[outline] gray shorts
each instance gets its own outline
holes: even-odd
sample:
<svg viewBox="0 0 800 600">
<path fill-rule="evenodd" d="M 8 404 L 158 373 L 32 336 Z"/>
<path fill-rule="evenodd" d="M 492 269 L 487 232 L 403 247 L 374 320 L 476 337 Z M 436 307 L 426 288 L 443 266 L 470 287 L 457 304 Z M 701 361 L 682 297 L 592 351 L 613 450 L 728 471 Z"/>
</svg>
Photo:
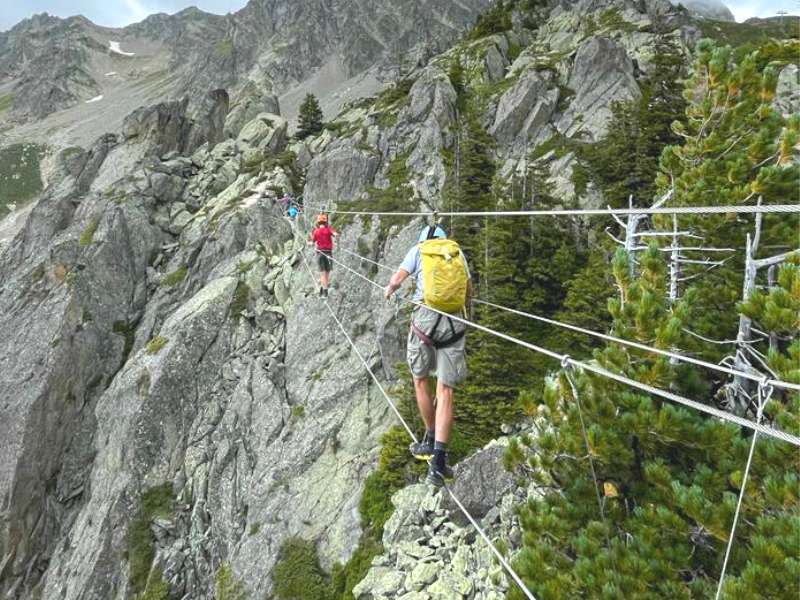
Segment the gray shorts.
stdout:
<svg viewBox="0 0 800 600">
<path fill-rule="evenodd" d="M 412 328 L 409 333 L 407 348 L 407 361 L 413 376 L 418 379 L 435 375 L 440 382 L 450 387 L 456 387 L 464 381 L 467 375 L 467 370 L 465 354 L 465 336 L 447 347 L 437 349 L 422 342 Z M 436 341 L 444 341 L 452 336 L 453 330 L 457 333 L 464 331 L 467 325 L 442 316 L 435 331 L 431 331 L 439 315 L 432 311 L 422 307 L 418 307 L 413 312 L 412 319 L 415 324 L 432 339 Z"/>
</svg>

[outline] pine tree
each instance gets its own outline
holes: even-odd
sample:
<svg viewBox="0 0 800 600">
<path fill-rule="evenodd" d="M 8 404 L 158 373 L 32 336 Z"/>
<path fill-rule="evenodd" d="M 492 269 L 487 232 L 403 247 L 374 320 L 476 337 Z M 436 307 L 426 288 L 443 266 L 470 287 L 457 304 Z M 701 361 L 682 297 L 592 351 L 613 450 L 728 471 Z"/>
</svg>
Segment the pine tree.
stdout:
<svg viewBox="0 0 800 600">
<path fill-rule="evenodd" d="M 797 146 L 800 135 L 800 114 L 785 119 L 772 105 L 777 81 L 777 69 L 763 60 L 758 50 L 737 60 L 733 51 L 704 40 L 698 44 L 697 59 L 685 92 L 688 103 L 686 122 L 675 123 L 675 131 L 684 141 L 683 145 L 665 148 L 657 183 L 660 191 L 675 188 L 671 204 L 699 206 L 754 204 L 760 199 L 764 203 L 797 203 L 800 199 L 800 167 Z M 706 273 L 697 281 L 700 318 L 692 326 L 695 332 L 709 338 L 735 339 L 739 318 L 736 303 L 740 301 L 746 235 L 755 233 L 755 216 L 733 218 L 728 215 L 688 215 L 680 217 L 680 227 L 702 237 L 704 245 L 736 250 L 725 264 Z M 797 233 L 800 221 L 797 215 L 764 215 L 760 248 L 775 251 L 797 248 Z M 695 343 L 686 349 L 701 352 L 711 360 L 720 360 L 729 350 L 727 346 Z M 685 252 L 687 258 L 695 260 L 713 260 L 721 257 L 699 252 Z M 654 218 L 656 227 L 665 231 L 672 228 L 671 219 Z"/>
<path fill-rule="evenodd" d="M 297 139 L 304 139 L 310 136 L 319 134 L 323 128 L 323 114 L 319 103 L 316 97 L 312 94 L 308 93 L 305 98 L 299 109 Z"/>
<path fill-rule="evenodd" d="M 550 377 L 536 415 L 537 436 L 525 436 L 511 444 L 506 463 L 539 484 L 545 496 L 531 499 L 520 511 L 524 543 L 515 565 L 536 597 L 711 598 L 717 586 L 753 433 L 583 371 L 572 370 Z M 674 183 L 676 202 L 689 205 L 741 204 L 762 196 L 765 202 L 797 198 L 797 127 L 794 118 L 785 120 L 771 108 L 775 78 L 769 67 L 760 70 L 757 54 L 737 60 L 729 50 L 703 42 L 686 89 L 686 123 L 675 128 L 684 142 L 665 151 L 658 184 L 662 191 Z M 724 598 L 796 598 L 800 592 L 800 504 L 800 456 L 792 445 L 761 435 L 757 442 L 722 592 Z M 660 348 L 692 348 L 694 338 L 686 332 L 713 327 L 729 336 L 739 315 L 736 308 L 741 292 L 741 259 L 696 279 L 676 303 L 667 300 L 667 271 L 663 252 L 655 245 L 637 256 L 637 269 L 632 277 L 628 255 L 620 249 L 611 264 L 617 292 L 609 303 L 613 334 Z M 792 258 L 778 270 L 775 287 L 759 291 L 738 306 L 768 334 L 767 365 L 785 380 L 798 381 L 800 288 L 799 259 Z M 714 392 L 706 383 L 714 374 L 617 344 L 609 344 L 594 353 L 594 360 L 605 369 L 711 404 Z M 702 234 L 708 244 L 736 247 L 753 228 L 753 219 L 705 216 L 683 220 L 680 226 Z M 800 424 L 800 395 L 774 391 L 764 418 L 779 428 L 795 432 Z M 785 251 L 797 247 L 797 220 L 764 218 L 762 240 Z M 656 226 L 667 231 L 671 224 L 655 219 Z M 511 589 L 510 599 L 523 598 L 518 590 Z"/>
</svg>

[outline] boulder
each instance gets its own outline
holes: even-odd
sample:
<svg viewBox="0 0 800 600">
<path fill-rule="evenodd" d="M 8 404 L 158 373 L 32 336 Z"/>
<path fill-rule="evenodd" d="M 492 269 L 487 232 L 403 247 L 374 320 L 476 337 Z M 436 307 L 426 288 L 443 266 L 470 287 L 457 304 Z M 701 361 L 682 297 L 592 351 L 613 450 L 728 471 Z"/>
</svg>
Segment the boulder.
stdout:
<svg viewBox="0 0 800 600">
<path fill-rule="evenodd" d="M 575 94 L 568 109 L 556 125 L 560 132 L 570 137 L 578 136 L 593 142 L 603 137 L 612 115 L 612 107 L 615 102 L 637 100 L 641 94 L 634 76 L 634 65 L 623 46 L 609 38 L 593 36 L 584 41 L 577 51 L 572 71 L 567 85 Z"/>
<path fill-rule="evenodd" d="M 249 123 L 259 115 L 265 113 L 276 115 L 280 115 L 280 106 L 278 98 L 269 91 L 250 79 L 240 91 L 227 116 L 224 127 L 224 133 L 226 137 L 233 138 L 237 137 L 245 125 Z"/>
<path fill-rule="evenodd" d="M 281 152 L 286 147 L 287 139 L 288 122 L 284 119 L 277 115 L 268 113 L 262 113 L 244 126 L 238 136 L 237 140 L 248 145 L 273 153 Z"/>
<path fill-rule="evenodd" d="M 323 204 L 327 202 L 339 202 L 354 199 L 372 184 L 380 163 L 379 157 L 373 153 L 358 147 L 353 140 L 348 139 L 329 148 L 312 160 L 308 167 L 307 182 L 304 193 L 305 200 L 312 204 Z"/>
<path fill-rule="evenodd" d="M 538 71 L 531 69 L 524 73 L 512 87 L 500 97 L 493 123 L 488 132 L 495 137 L 501 145 L 510 146 L 518 140 L 523 146 L 527 140 L 533 142 L 540 138 L 540 133 L 548 123 L 555 109 L 560 91 L 554 87 L 554 77 L 552 71 Z"/>
</svg>

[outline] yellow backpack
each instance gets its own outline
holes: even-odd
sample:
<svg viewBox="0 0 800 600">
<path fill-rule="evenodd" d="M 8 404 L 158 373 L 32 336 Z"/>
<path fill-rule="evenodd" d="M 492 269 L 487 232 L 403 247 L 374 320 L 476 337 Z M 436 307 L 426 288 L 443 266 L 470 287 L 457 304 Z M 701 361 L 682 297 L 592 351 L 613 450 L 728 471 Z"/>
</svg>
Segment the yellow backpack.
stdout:
<svg viewBox="0 0 800 600">
<path fill-rule="evenodd" d="M 458 244 L 454 241 L 446 239 L 437 238 L 424 241 L 420 243 L 424 303 L 432 308 L 449 313 L 456 313 L 465 307 L 468 281 L 467 271 L 463 255 Z"/>
</svg>

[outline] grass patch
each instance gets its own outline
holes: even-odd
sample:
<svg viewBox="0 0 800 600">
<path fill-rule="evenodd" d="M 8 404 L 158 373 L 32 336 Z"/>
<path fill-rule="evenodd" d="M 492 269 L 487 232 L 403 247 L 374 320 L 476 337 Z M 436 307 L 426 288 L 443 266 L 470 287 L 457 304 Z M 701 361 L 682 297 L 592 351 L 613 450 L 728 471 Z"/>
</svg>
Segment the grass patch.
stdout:
<svg viewBox="0 0 800 600">
<path fill-rule="evenodd" d="M 235 576 L 229 564 L 223 563 L 217 571 L 215 579 L 215 600 L 245 600 L 246 596 L 243 584 Z"/>
<path fill-rule="evenodd" d="M 559 133 L 550 137 L 549 139 L 533 148 L 529 156 L 529 161 L 534 161 L 546 155 L 552 151 L 555 153 L 555 158 L 557 159 L 561 158 L 570 152 L 571 149 L 569 140 Z"/>
<path fill-rule="evenodd" d="M 601 28 L 611 31 L 621 31 L 627 33 L 631 33 L 637 31 L 637 26 L 625 20 L 618 8 L 611 8 L 604 11 L 600 14 L 599 23 Z"/>
<path fill-rule="evenodd" d="M 40 161 L 44 157 L 45 147 L 35 144 L 21 143 L 5 147 L 0 149 L 0 218 L 9 212 L 12 205 L 19 207 L 40 192 L 43 186 L 40 169 Z"/>
<path fill-rule="evenodd" d="M 121 365 L 124 365 L 132 350 L 135 339 L 135 327 L 126 321 L 122 320 L 118 320 L 113 323 L 112 330 L 115 334 L 120 335 L 124 341 L 123 352 L 121 361 Z"/>
<path fill-rule="evenodd" d="M 342 211 L 363 209 L 380 212 L 390 212 L 408 210 L 413 207 L 412 191 L 408 183 L 408 176 L 406 161 L 410 155 L 410 151 L 397 156 L 390 164 L 387 170 L 389 185 L 385 188 L 370 187 L 367 191 L 369 198 L 366 202 L 361 200 L 341 202 Z M 386 239 L 389 229 L 396 225 L 402 225 L 408 222 L 409 217 L 399 216 L 382 216 L 379 222 L 379 245 Z M 338 217 L 338 226 L 343 227 L 352 222 L 353 215 L 342 215 Z M 369 227 L 371 218 L 365 214 L 361 219 L 365 228 Z"/>
<path fill-rule="evenodd" d="M 14 94 L 7 94 L 0 96 L 0 113 L 5 112 L 11 109 L 13 105 L 15 98 Z"/>
<path fill-rule="evenodd" d="M 168 339 L 162 336 L 157 336 L 148 342 L 146 346 L 146 350 L 148 354 L 155 355 L 165 346 L 168 341 Z"/>
<path fill-rule="evenodd" d="M 84 247 L 91 245 L 93 242 L 95 233 L 99 224 L 99 219 L 93 218 L 87 225 L 82 232 L 78 240 L 79 246 Z"/>
<path fill-rule="evenodd" d="M 382 91 L 375 102 L 374 107 L 377 112 L 376 121 L 379 126 L 385 129 L 392 127 L 397 123 L 399 113 L 402 108 L 410 102 L 409 93 L 415 80 L 408 78 L 399 80 L 389 87 Z"/>
<path fill-rule="evenodd" d="M 291 415 L 294 419 L 300 419 L 304 417 L 306 413 L 304 405 L 296 405 L 292 408 Z"/>
<path fill-rule="evenodd" d="M 218 42 L 215 46 L 215 52 L 218 56 L 225 57 L 229 57 L 233 55 L 234 47 L 233 43 L 231 39 L 225 39 Z"/>
<path fill-rule="evenodd" d="M 152 520 L 158 517 L 169 518 L 173 515 L 173 492 L 170 482 L 148 489 L 142 497 L 139 511 L 128 527 L 127 538 L 127 555 L 130 567 L 129 580 L 134 593 L 144 592 L 137 600 L 163 600 L 168 596 L 169 590 L 161 575 L 151 578 L 151 584 L 147 585 L 149 574 L 155 554 L 155 545 L 150 526 Z"/>
<path fill-rule="evenodd" d="M 466 40 L 477 40 L 487 36 L 511 30 L 513 26 L 511 18 L 511 14 L 514 3 L 513 1 L 506 2 L 499 0 L 480 15 L 479 14 L 474 27 L 467 33 Z"/>
<path fill-rule="evenodd" d="M 161 284 L 167 287 L 174 287 L 181 283 L 185 278 L 188 272 L 188 268 L 186 266 L 182 266 L 176 270 L 166 275 Z"/>
<path fill-rule="evenodd" d="M 163 574 L 159 571 L 148 579 L 146 587 L 143 593 L 135 597 L 135 600 L 169 600 L 170 588 L 167 582 L 163 578 Z"/>
<path fill-rule="evenodd" d="M 329 579 L 320 566 L 316 548 L 313 542 L 303 540 L 295 537 L 287 539 L 282 545 L 278 562 L 273 570 L 272 576 L 275 596 L 282 600 L 324 600 L 329 598 Z"/>
<path fill-rule="evenodd" d="M 251 290 L 248 285 L 240 281 L 237 286 L 234 292 L 230 306 L 230 314 L 237 322 L 241 317 L 248 305 Z"/>
<path fill-rule="evenodd" d="M 405 78 L 397 81 L 382 91 L 378 96 L 375 105 L 375 109 L 383 109 L 394 106 L 402 102 L 407 102 L 412 85 L 413 87 L 414 80 L 410 78 Z"/>
</svg>

